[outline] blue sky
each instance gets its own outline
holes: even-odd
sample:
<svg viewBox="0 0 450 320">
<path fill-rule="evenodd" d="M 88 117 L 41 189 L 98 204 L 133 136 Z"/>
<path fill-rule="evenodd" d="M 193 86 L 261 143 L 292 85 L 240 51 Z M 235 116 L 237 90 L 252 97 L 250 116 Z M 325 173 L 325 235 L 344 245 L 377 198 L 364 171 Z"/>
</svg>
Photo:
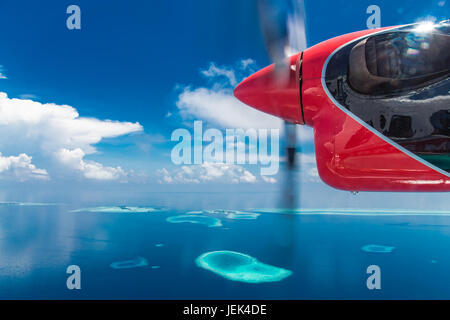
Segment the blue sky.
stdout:
<svg viewBox="0 0 450 320">
<path fill-rule="evenodd" d="M 33 190 L 33 185 L 50 185 L 56 181 L 60 184 L 118 183 L 124 182 L 121 176 L 127 176 L 128 183 L 147 190 L 186 190 L 186 185 L 160 185 L 156 171 L 166 168 L 170 173 L 179 170 L 170 161 L 170 151 L 175 144 L 169 140 L 173 129 L 192 126 L 192 120 L 204 120 L 206 125 L 222 128 L 227 124 L 223 110 L 214 111 L 214 105 L 227 102 L 213 100 L 230 94 L 233 83 L 227 75 L 234 74 L 238 81 L 253 71 L 270 63 L 265 51 L 256 14 L 256 1 L 250 0 L 142 1 L 11 1 L 5 0 L 0 3 L 0 23 L 2 47 L 0 51 L 0 73 L 8 79 L 0 79 L 0 91 L 8 95 L 6 103 L 12 104 L 12 98 L 39 102 L 38 109 L 45 103 L 71 106 L 61 118 L 67 119 L 75 108 L 79 115 L 66 123 L 72 128 L 70 132 L 58 132 L 59 115 L 50 121 L 41 113 L 38 123 L 19 121 L 0 124 L 0 132 L 6 137 L 0 140 L 0 151 L 9 163 L 23 164 L 13 175 L 3 171 L 3 179 L 11 183 L 11 179 L 25 190 Z M 308 44 L 313 45 L 334 36 L 366 28 L 366 8 L 373 3 L 381 7 L 382 26 L 410 23 L 432 15 L 438 20 L 449 18 L 450 6 L 445 0 L 420 2 L 404 1 L 352 1 L 306 1 Z M 81 8 L 82 30 L 71 30 L 66 29 L 66 7 L 75 3 Z M 255 183 L 236 186 L 238 190 L 278 189 L 275 185 L 269 185 L 259 178 L 254 168 L 248 168 L 258 178 Z M 332 195 L 341 195 L 312 178 L 304 181 L 311 193 L 327 191 Z M 209 105 L 204 106 L 203 113 L 196 113 L 196 104 L 202 104 L 200 92 L 206 92 Z M 306 129 L 304 150 L 312 151 L 312 143 Z M 82 127 L 94 127 L 91 131 L 79 131 L 79 116 L 86 122 Z M 218 180 L 214 182 L 215 188 L 228 188 L 229 182 Z M 210 188 L 210 183 L 201 183 L 192 187 L 199 191 Z M 244 69 L 242 61 L 254 61 Z M 47 179 L 33 179 L 37 175 L 47 175 Z M 23 153 L 32 158 L 16 158 Z M 245 118 L 241 113 L 230 117 Z M 249 125 L 260 119 L 256 115 Z M 271 121 L 263 116 L 260 121 Z"/>
</svg>

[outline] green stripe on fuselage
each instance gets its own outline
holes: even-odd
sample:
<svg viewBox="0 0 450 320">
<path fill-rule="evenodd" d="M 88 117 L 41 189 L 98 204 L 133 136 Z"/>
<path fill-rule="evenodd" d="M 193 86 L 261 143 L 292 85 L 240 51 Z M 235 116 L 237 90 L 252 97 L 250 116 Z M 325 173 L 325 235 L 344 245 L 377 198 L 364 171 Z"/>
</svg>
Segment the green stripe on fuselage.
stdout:
<svg viewBox="0 0 450 320">
<path fill-rule="evenodd" d="M 450 154 L 431 155 L 427 155 L 419 154 L 421 158 L 437 167 L 438 167 L 448 172 L 450 172 Z"/>
</svg>

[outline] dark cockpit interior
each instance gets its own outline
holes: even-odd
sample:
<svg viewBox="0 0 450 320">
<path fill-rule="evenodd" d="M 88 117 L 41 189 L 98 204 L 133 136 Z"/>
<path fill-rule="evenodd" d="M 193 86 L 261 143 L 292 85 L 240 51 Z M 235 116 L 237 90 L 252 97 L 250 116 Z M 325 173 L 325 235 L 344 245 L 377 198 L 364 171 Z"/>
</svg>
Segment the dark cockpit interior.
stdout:
<svg viewBox="0 0 450 320">
<path fill-rule="evenodd" d="M 344 108 L 382 135 L 426 161 L 445 171 L 450 172 L 450 20 L 436 24 L 425 25 L 419 24 L 409 25 L 367 36 L 340 48 L 331 57 L 326 68 L 325 80 L 328 91 L 340 106 Z"/>
<path fill-rule="evenodd" d="M 412 30 L 380 34 L 364 39 L 354 46 L 350 53 L 349 70 L 348 80 L 350 85 L 356 92 L 370 95 L 387 94 L 424 86 L 446 77 L 450 75 L 450 36 L 439 32 L 419 32 Z"/>
</svg>

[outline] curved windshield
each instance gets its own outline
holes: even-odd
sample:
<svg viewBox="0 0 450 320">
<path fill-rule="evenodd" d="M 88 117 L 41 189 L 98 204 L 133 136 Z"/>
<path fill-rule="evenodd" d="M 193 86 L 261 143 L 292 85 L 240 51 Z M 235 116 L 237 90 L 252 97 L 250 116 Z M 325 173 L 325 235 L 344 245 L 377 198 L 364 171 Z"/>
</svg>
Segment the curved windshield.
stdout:
<svg viewBox="0 0 450 320">
<path fill-rule="evenodd" d="M 328 91 L 340 105 L 378 132 L 419 157 L 443 170 L 450 172 L 450 21 L 445 21 L 438 24 L 419 24 L 404 26 L 379 33 L 370 35 L 342 47 L 333 54 L 326 67 L 325 82 Z"/>
<path fill-rule="evenodd" d="M 365 39 L 358 43 L 350 52 L 349 71 L 349 83 L 358 92 L 365 94 L 373 94 L 388 93 L 425 85 L 431 81 L 447 76 L 450 72 L 450 36 L 439 32 L 422 32 L 414 30 L 379 34 Z"/>
</svg>

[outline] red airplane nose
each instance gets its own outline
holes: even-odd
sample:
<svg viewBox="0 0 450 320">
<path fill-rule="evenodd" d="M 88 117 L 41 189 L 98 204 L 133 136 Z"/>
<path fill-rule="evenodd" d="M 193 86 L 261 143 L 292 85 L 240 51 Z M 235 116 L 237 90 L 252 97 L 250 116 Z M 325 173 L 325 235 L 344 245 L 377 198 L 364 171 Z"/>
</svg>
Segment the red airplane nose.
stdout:
<svg viewBox="0 0 450 320">
<path fill-rule="evenodd" d="M 244 103 L 261 111 L 281 118 L 290 122 L 303 124 L 303 120 L 301 115 L 301 111 L 299 81 L 299 63 L 300 53 L 289 58 L 286 64 L 279 66 L 271 65 L 255 73 L 243 81 L 234 89 L 234 96 Z"/>
</svg>

